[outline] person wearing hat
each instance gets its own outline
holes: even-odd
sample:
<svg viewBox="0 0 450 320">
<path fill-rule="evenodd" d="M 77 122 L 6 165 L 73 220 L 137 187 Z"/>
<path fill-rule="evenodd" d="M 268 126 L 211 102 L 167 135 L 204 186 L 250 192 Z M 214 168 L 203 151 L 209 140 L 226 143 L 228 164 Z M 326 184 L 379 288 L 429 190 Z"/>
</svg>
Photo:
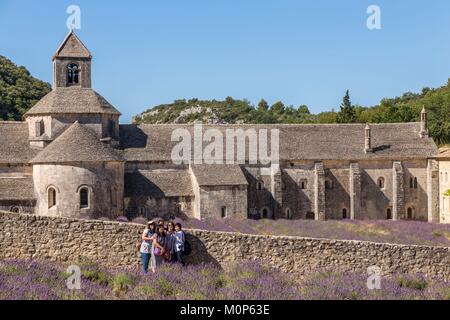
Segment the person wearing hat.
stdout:
<svg viewBox="0 0 450 320">
<path fill-rule="evenodd" d="M 141 258 L 142 262 L 142 269 L 144 274 L 148 274 L 149 263 L 153 271 L 155 265 L 153 253 L 153 237 L 155 230 L 156 225 L 153 221 L 149 221 L 145 229 L 142 234 L 142 241 L 140 249 Z"/>
</svg>

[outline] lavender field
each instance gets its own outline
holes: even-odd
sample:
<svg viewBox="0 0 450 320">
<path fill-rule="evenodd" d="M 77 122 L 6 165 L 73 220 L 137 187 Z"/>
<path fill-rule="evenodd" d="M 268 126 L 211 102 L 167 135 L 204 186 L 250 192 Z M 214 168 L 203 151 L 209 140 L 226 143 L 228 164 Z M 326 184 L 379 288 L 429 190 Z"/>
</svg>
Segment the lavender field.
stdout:
<svg viewBox="0 0 450 320">
<path fill-rule="evenodd" d="M 302 280 L 297 280 L 290 275 L 262 266 L 255 262 L 250 262 L 233 266 L 225 271 L 209 265 L 188 266 L 184 269 L 175 265 L 165 265 L 154 274 L 143 275 L 137 270 L 106 270 L 91 262 L 78 263 L 82 269 L 81 290 L 69 290 L 66 286 L 66 279 L 70 275 L 66 273 L 67 264 L 60 264 L 41 261 L 28 261 L 4 260 L 0 263 L 0 300 L 118 300 L 143 300 L 147 299 L 166 300 L 186 299 L 191 300 L 235 299 L 242 300 L 312 300 L 335 299 L 339 300 L 360 299 L 393 299 L 450 299 L 450 284 L 428 280 L 419 276 L 396 276 L 390 279 L 382 278 L 380 290 L 369 290 L 366 285 L 368 276 L 357 274 L 343 274 L 317 273 L 309 276 Z"/>
<path fill-rule="evenodd" d="M 188 228 L 208 230 L 268 235 L 293 236 L 347 240 L 363 240 L 384 243 L 411 244 L 416 245 L 446 246 L 450 246 L 450 225 L 411 221 L 392 221 L 384 220 L 380 221 L 358 220 L 332 221 L 290 220 L 281 219 L 276 221 L 268 219 L 262 220 L 246 220 L 242 221 L 229 219 L 222 220 L 216 219 L 207 219 L 203 221 L 194 219 L 190 219 L 183 221 L 176 219 Z M 136 222 L 142 222 L 146 220 L 137 218 Z"/>
</svg>

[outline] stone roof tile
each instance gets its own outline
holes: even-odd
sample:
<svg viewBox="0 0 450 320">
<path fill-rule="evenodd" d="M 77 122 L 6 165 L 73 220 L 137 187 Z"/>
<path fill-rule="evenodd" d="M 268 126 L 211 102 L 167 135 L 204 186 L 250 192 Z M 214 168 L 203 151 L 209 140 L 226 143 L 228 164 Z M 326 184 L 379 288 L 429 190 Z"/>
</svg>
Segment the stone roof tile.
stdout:
<svg viewBox="0 0 450 320">
<path fill-rule="evenodd" d="M 191 181 L 189 171 L 187 170 L 164 170 L 141 170 L 130 172 L 125 174 L 125 197 L 140 197 L 149 196 L 158 198 L 167 197 L 189 196 L 193 196 Z"/>
<path fill-rule="evenodd" d="M 36 150 L 31 148 L 29 141 L 28 125 L 26 122 L 0 121 L 0 163 L 8 163 L 12 164 L 21 163 L 27 163 L 39 152 Z"/>
<path fill-rule="evenodd" d="M 65 131 L 34 158 L 29 162 L 33 164 L 44 163 L 60 163 L 83 162 L 92 162 L 125 161 L 112 147 L 100 141 L 98 137 L 91 130 L 77 122 L 76 122 Z"/>
<path fill-rule="evenodd" d="M 54 58 L 92 58 L 91 54 L 87 48 L 72 30 L 67 35 L 58 49 L 54 55 Z"/>
<path fill-rule="evenodd" d="M 227 186 L 244 185 L 248 185 L 248 182 L 245 177 L 239 165 L 215 164 L 204 164 L 200 165 L 192 165 L 191 167 L 199 185 L 200 186 Z"/>
<path fill-rule="evenodd" d="M 25 117 L 34 115 L 57 114 L 109 114 L 120 115 L 120 112 L 115 108 L 103 97 L 92 89 L 74 86 L 72 87 L 59 87 L 54 89 L 33 106 L 29 111 L 25 113 Z"/>
<path fill-rule="evenodd" d="M 280 138 L 280 161 L 303 160 L 350 160 L 405 159 L 433 158 L 438 154 L 438 148 L 431 137 L 420 138 L 420 123 L 393 123 L 391 124 L 371 124 L 373 153 L 364 153 L 365 124 L 334 124 L 312 125 L 203 125 L 203 132 L 208 129 L 217 129 L 223 133 L 224 137 L 227 129 L 253 129 L 260 133 L 259 129 L 278 129 Z M 176 129 L 185 129 L 190 132 L 193 140 L 193 125 L 158 125 L 120 125 L 120 131 L 122 152 L 127 161 L 170 161 L 172 149 L 178 142 L 171 142 L 172 133 Z M 270 141 L 267 149 L 270 150 Z"/>
</svg>

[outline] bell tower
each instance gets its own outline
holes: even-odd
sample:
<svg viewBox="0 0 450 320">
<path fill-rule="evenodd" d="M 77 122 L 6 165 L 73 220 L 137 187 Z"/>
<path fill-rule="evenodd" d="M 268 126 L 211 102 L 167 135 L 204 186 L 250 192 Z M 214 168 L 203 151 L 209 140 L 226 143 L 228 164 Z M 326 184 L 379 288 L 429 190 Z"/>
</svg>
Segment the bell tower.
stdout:
<svg viewBox="0 0 450 320">
<path fill-rule="evenodd" d="M 83 88 L 91 88 L 91 66 L 92 56 L 90 52 L 73 31 L 70 31 L 56 52 L 53 57 L 54 76 L 53 85 L 54 89 L 62 87 L 70 87 L 75 86 Z"/>
</svg>

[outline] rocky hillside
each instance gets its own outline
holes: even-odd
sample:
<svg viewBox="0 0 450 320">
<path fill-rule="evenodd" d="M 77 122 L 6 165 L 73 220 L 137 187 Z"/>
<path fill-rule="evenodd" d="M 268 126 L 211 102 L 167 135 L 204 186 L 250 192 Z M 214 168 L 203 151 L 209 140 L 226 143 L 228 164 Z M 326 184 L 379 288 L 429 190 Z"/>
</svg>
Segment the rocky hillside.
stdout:
<svg viewBox="0 0 450 320">
<path fill-rule="evenodd" d="M 378 105 L 369 107 L 357 106 L 351 104 L 348 96 L 344 97 L 340 111 L 333 110 L 316 114 L 311 114 L 307 106 L 303 105 L 298 107 L 286 106 L 280 101 L 270 106 L 263 99 L 255 106 L 246 100 L 236 100 L 230 97 L 223 101 L 194 99 L 188 100 L 177 100 L 173 103 L 160 105 L 147 110 L 134 118 L 133 123 L 148 123 L 152 124 L 165 123 L 192 123 L 197 121 L 205 123 L 258 123 L 262 124 L 279 123 L 333 123 L 340 122 L 375 123 L 408 122 L 419 121 L 421 108 L 425 105 L 428 111 L 430 133 L 438 144 L 445 144 L 450 142 L 450 82 L 446 85 L 436 89 L 424 88 L 421 93 L 406 93 L 399 97 L 382 100 Z"/>
<path fill-rule="evenodd" d="M 236 100 L 229 98 L 226 101 L 219 101 L 213 100 L 211 101 L 194 99 L 188 100 L 177 100 L 170 104 L 166 104 L 158 106 L 144 112 L 133 119 L 135 123 L 151 123 L 155 124 L 162 123 L 192 123 L 198 121 L 206 123 L 244 123 L 250 121 L 250 114 L 253 108 L 248 101 Z"/>
<path fill-rule="evenodd" d="M 51 90 L 50 84 L 41 81 L 31 76 L 29 71 L 24 67 L 19 67 L 5 57 L 0 55 L 0 120 L 21 120 L 24 113 Z"/>
</svg>

